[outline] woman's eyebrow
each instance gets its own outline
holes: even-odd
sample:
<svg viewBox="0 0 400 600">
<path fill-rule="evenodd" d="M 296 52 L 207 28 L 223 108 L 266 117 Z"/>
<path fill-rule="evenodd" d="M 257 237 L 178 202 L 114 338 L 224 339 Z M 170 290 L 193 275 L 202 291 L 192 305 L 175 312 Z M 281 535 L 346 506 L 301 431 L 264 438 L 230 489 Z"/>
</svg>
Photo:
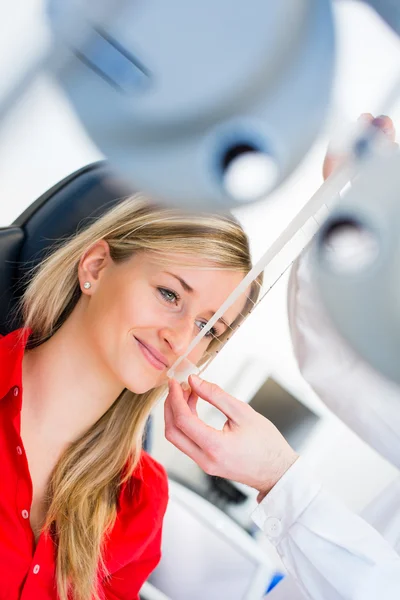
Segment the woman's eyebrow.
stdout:
<svg viewBox="0 0 400 600">
<path fill-rule="evenodd" d="M 193 289 L 187 282 L 177 275 L 173 273 L 169 272 L 166 271 L 165 273 L 173 277 L 179 281 L 183 288 L 183 289 L 189 293 L 193 293 L 194 291 Z M 217 320 L 227 327 L 228 328 L 230 327 L 228 323 L 221 317 L 221 318 Z M 212 317 L 214 313 L 212 313 Z"/>
<path fill-rule="evenodd" d="M 193 293 L 194 290 L 193 289 L 187 282 L 177 275 L 173 273 L 169 272 L 164 272 L 167 274 L 177 279 L 180 283 L 184 290 L 188 292 L 189 293 Z"/>
</svg>

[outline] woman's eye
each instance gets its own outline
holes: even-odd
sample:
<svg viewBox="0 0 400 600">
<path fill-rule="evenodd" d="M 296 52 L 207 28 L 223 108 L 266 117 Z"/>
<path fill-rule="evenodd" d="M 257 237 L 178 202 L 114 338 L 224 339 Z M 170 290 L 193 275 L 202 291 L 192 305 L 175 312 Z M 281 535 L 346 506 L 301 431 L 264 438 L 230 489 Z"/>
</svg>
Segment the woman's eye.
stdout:
<svg viewBox="0 0 400 600">
<path fill-rule="evenodd" d="M 213 326 L 205 335 L 204 337 L 209 337 L 209 338 L 213 337 L 217 337 L 217 335 L 218 335 L 216 330 Z M 196 321 L 196 324 L 200 331 L 205 327 L 207 323 L 203 321 Z"/>
<path fill-rule="evenodd" d="M 176 304 L 179 300 L 179 296 L 174 292 L 168 289 L 159 287 L 158 290 L 164 300 L 172 304 Z"/>
</svg>

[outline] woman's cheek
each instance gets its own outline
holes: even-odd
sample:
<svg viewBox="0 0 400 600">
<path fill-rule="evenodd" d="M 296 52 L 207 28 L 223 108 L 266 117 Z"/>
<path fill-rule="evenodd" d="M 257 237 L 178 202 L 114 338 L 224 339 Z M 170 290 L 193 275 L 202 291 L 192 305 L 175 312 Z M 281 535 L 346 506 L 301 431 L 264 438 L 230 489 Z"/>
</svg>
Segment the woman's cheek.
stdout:
<svg viewBox="0 0 400 600">
<path fill-rule="evenodd" d="M 140 327 L 144 327 L 153 325 L 156 322 L 157 312 L 155 305 L 154 298 L 147 298 L 142 296 L 140 301 L 138 301 L 138 297 L 134 298 L 131 297 L 126 300 L 124 308 L 124 313 L 133 326 Z"/>
</svg>

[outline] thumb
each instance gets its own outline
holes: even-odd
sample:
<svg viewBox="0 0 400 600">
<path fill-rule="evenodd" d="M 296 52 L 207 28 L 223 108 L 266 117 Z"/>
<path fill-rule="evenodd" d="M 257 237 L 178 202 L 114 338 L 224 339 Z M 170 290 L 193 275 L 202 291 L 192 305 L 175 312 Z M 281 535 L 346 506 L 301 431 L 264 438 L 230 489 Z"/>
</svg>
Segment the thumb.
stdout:
<svg viewBox="0 0 400 600">
<path fill-rule="evenodd" d="M 195 375 L 190 375 L 190 385 L 193 391 L 201 398 L 214 406 L 218 409 L 230 419 L 237 423 L 241 413 L 242 402 L 231 396 L 214 383 L 206 381 Z"/>
<path fill-rule="evenodd" d="M 191 392 L 191 393 L 187 403 L 192 413 L 197 416 L 197 404 L 198 398 L 197 394 L 192 391 Z"/>
</svg>

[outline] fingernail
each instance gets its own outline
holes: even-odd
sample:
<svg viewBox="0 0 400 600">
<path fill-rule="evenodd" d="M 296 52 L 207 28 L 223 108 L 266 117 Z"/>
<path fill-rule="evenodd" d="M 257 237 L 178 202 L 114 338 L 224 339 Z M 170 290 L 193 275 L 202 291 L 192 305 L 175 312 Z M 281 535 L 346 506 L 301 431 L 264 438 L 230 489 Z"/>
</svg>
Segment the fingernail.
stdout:
<svg viewBox="0 0 400 600">
<path fill-rule="evenodd" d="M 202 380 L 198 375 L 193 374 L 190 376 L 192 381 L 195 383 L 199 384 L 203 381 Z"/>
<path fill-rule="evenodd" d="M 190 389 L 190 387 L 188 383 L 187 382 L 183 382 L 181 385 L 182 389 L 185 391 L 191 390 Z"/>
<path fill-rule="evenodd" d="M 382 129 L 384 127 L 385 123 L 385 119 L 381 117 L 377 117 L 372 121 L 372 125 L 375 127 Z"/>
</svg>

